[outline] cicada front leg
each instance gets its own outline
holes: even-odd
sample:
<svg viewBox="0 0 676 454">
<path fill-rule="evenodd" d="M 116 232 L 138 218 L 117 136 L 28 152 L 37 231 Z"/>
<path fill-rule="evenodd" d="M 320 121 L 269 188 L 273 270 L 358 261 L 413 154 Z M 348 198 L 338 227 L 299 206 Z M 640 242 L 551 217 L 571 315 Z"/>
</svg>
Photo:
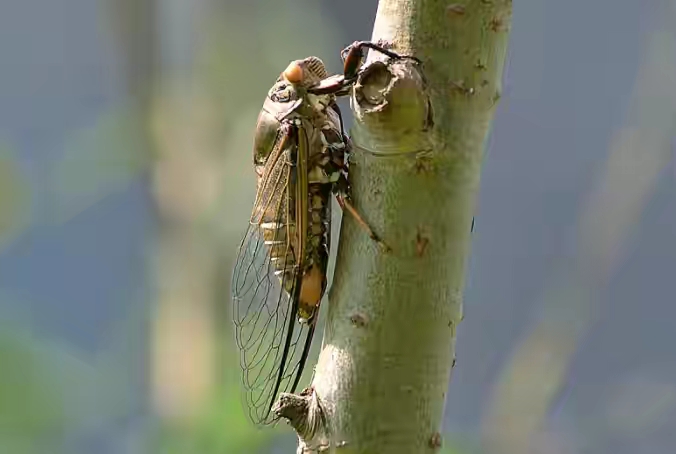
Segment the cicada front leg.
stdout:
<svg viewBox="0 0 676 454">
<path fill-rule="evenodd" d="M 344 75 L 346 79 L 351 80 L 356 79 L 359 73 L 364 59 L 364 49 L 371 49 L 381 53 L 393 60 L 410 59 L 418 63 L 422 63 L 417 57 L 402 55 L 387 49 L 381 44 L 368 41 L 356 41 L 341 51 L 341 56 L 344 63 Z"/>
<path fill-rule="evenodd" d="M 405 59 L 411 59 L 419 63 L 421 61 L 415 57 L 409 56 L 404 56 L 389 50 L 379 44 L 368 41 L 356 41 L 341 51 L 344 66 L 342 75 L 336 75 L 327 77 L 308 89 L 309 94 L 321 95 L 332 94 L 338 97 L 348 95 L 351 87 L 356 80 L 360 72 L 365 57 L 364 50 L 371 49 L 379 52 L 394 60 Z"/>
</svg>

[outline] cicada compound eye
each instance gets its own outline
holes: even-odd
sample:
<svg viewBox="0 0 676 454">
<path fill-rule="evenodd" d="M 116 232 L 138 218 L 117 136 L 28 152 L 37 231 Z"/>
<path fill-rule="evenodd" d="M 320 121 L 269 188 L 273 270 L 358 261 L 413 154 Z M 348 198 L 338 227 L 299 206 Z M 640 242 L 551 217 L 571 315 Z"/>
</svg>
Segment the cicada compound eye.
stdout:
<svg viewBox="0 0 676 454">
<path fill-rule="evenodd" d="M 283 73 L 284 78 L 289 82 L 293 84 L 299 84 L 302 82 L 304 74 L 303 73 L 303 69 L 297 61 L 292 61 L 288 66 Z"/>
</svg>

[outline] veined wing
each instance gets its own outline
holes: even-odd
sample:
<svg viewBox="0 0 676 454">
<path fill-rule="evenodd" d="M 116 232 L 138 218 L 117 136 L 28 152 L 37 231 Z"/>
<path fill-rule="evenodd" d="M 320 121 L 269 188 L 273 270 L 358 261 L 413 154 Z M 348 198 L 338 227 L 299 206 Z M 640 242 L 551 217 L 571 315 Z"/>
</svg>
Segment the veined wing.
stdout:
<svg viewBox="0 0 676 454">
<path fill-rule="evenodd" d="M 241 245 L 233 273 L 232 290 L 236 338 L 241 354 L 241 363 L 249 416 L 255 424 L 267 424 L 274 421 L 269 410 L 280 392 L 294 392 L 302 372 L 314 330 L 314 325 L 300 325 L 297 321 L 298 299 L 300 289 L 303 251 L 306 237 L 307 211 L 307 183 L 303 166 L 307 161 L 306 139 L 302 128 L 287 123 L 280 129 L 280 133 L 260 175 L 256 200 L 248 229 Z"/>
</svg>

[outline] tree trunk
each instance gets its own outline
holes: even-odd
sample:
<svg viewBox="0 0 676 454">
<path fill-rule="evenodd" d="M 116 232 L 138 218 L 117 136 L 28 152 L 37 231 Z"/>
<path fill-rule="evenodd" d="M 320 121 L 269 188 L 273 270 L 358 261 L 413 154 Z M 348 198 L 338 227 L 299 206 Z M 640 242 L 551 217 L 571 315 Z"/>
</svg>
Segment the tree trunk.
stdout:
<svg viewBox="0 0 676 454">
<path fill-rule="evenodd" d="M 372 40 L 384 42 L 399 54 L 417 56 L 423 63 L 422 67 L 407 59 L 384 64 L 373 51 L 351 97 L 356 122 L 351 134 L 355 145 L 349 165 L 355 206 L 391 250 L 379 249 L 350 216 L 344 216 L 323 344 L 311 389 L 300 396 L 282 395 L 277 406 L 299 433 L 299 452 L 400 453 L 436 452 L 441 445 L 440 432 L 447 388 L 455 358 L 455 330 L 462 317 L 462 297 L 474 202 L 478 187 L 484 146 L 499 93 L 511 18 L 511 0 L 468 0 L 455 4 L 438 0 L 380 0 Z"/>
</svg>

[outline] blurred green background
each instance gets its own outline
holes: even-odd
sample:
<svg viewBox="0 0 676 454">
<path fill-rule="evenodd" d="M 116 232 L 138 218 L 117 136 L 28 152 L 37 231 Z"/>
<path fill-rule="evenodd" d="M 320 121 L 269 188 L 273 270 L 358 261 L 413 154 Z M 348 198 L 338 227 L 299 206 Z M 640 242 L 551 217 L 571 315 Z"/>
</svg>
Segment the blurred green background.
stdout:
<svg viewBox="0 0 676 454">
<path fill-rule="evenodd" d="M 229 279 L 236 246 L 245 228 L 254 195 L 251 144 L 256 115 L 268 89 L 290 60 L 319 55 L 333 73 L 340 71 L 340 49 L 354 40 L 369 38 L 378 2 L 353 0 L 4 0 L 0 5 L 0 454 L 295 453 L 295 437 L 284 425 L 263 431 L 250 426 L 242 407 L 238 360 L 230 325 Z M 465 319 L 459 330 L 457 367 L 448 391 L 443 453 L 676 453 L 676 205 L 673 156 L 676 133 L 676 6 L 675 0 L 523 1 L 516 4 L 502 99 L 487 148 L 465 298 Z"/>
</svg>

